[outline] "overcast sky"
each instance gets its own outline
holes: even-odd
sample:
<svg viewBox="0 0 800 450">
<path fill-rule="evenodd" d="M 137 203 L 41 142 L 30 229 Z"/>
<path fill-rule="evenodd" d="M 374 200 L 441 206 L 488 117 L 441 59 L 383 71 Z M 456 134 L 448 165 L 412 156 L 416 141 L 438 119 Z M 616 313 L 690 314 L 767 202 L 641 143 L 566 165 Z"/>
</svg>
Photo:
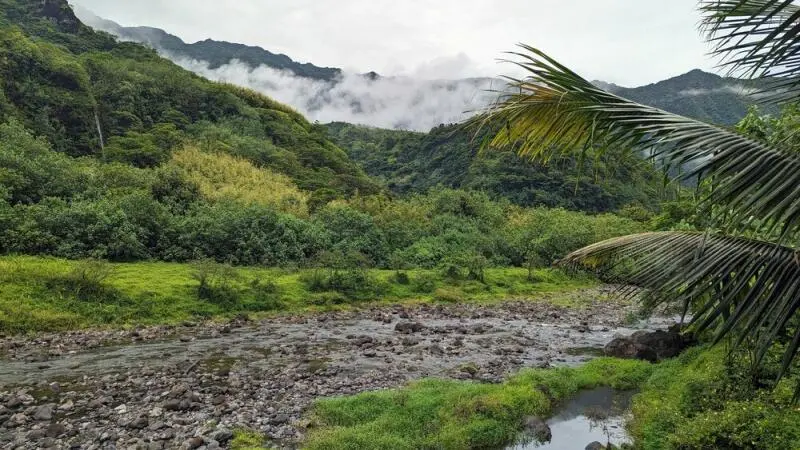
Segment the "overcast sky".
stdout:
<svg viewBox="0 0 800 450">
<path fill-rule="evenodd" d="M 520 41 L 538 47 L 588 78 L 608 81 L 627 86 L 648 84 L 698 68 L 711 71 L 715 62 L 706 55 L 708 48 L 697 31 L 697 0 L 508 0 L 501 2 L 489 0 L 175 0 L 71 0 L 97 14 L 126 26 L 145 25 L 162 28 L 190 43 L 208 38 L 260 46 L 277 53 L 285 53 L 295 60 L 360 72 L 374 70 L 385 75 L 413 75 L 431 78 L 454 78 L 470 76 L 493 76 L 508 73 L 510 67 L 496 64 L 496 60 Z"/>
</svg>

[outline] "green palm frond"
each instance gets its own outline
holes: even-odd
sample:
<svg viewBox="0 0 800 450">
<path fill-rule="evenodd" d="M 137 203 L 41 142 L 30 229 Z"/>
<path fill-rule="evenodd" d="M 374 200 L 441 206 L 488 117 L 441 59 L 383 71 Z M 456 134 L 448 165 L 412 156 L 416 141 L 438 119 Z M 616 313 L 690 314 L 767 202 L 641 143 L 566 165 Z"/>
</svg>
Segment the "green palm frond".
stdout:
<svg viewBox="0 0 800 450">
<path fill-rule="evenodd" d="M 561 265 L 597 270 L 622 282 L 647 289 L 655 295 L 649 297 L 653 303 L 674 302 L 695 303 L 693 325 L 700 331 L 715 327 L 717 340 L 732 334 L 737 337 L 739 345 L 745 337 L 755 338 L 759 361 L 772 346 L 777 338 L 791 332 L 784 356 L 783 371 L 787 370 L 797 356 L 800 345 L 800 329 L 789 326 L 797 319 L 800 303 L 800 261 L 796 250 L 766 242 L 736 237 L 687 232 L 654 232 L 621 237 L 594 244 L 570 254 L 561 261 Z"/>
<path fill-rule="evenodd" d="M 725 205 L 726 220 L 736 231 L 745 229 L 753 217 L 759 218 L 766 227 L 776 229 L 782 238 L 796 234 L 800 229 L 800 155 L 743 136 L 730 130 L 636 103 L 600 89 L 537 49 L 522 45 L 525 52 L 512 53 L 520 59 L 514 62 L 528 73 L 528 77 L 523 79 L 509 78 L 509 86 L 496 103 L 470 121 L 469 126 L 494 130 L 485 145 L 492 147 L 509 147 L 532 159 L 546 160 L 555 156 L 576 153 L 585 154 L 588 149 L 629 148 L 657 159 L 662 164 L 690 169 L 682 173 L 684 177 L 715 177 L 715 188 L 705 205 Z"/>
<path fill-rule="evenodd" d="M 722 66 L 727 67 L 732 75 L 751 77 L 773 77 L 765 101 L 784 102 L 795 100 L 800 92 L 800 5 L 790 0 L 705 0 L 700 2 L 700 10 L 703 16 L 702 27 L 706 34 L 707 40 L 714 45 L 713 53 L 723 58 Z"/>
</svg>

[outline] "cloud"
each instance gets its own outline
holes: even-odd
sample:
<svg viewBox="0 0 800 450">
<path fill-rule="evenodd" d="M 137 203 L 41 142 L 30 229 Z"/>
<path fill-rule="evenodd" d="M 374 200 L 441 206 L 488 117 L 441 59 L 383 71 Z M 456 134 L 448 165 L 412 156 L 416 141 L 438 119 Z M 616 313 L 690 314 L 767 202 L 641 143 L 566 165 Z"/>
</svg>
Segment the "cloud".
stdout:
<svg viewBox="0 0 800 450">
<path fill-rule="evenodd" d="M 691 97 L 720 93 L 731 93 L 736 95 L 745 96 L 751 95 L 760 92 L 756 89 L 747 87 L 740 84 L 730 84 L 718 88 L 710 89 L 689 89 L 678 92 L 678 96 Z"/>
<path fill-rule="evenodd" d="M 248 87 L 295 108 L 304 114 L 312 121 L 327 122 L 339 121 L 369 125 L 375 127 L 427 131 L 440 124 L 459 122 L 491 102 L 494 97 L 485 91 L 498 88 L 500 81 L 484 78 L 453 80 L 424 79 L 413 77 L 382 77 L 375 79 L 359 74 L 344 72 L 339 80 L 328 82 L 299 77 L 288 71 L 281 71 L 263 65 L 254 69 L 236 60 L 212 70 L 207 62 L 177 57 L 170 57 L 177 64 L 206 78 Z M 465 62 L 463 58 L 447 61 L 441 59 L 414 72 L 433 76 L 451 70 L 457 71 Z"/>
</svg>

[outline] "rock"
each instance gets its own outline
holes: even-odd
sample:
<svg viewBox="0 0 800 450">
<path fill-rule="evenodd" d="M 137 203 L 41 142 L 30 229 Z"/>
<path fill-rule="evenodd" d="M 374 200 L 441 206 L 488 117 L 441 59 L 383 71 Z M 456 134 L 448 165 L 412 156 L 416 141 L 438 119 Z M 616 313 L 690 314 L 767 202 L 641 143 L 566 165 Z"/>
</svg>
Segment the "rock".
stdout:
<svg viewBox="0 0 800 450">
<path fill-rule="evenodd" d="M 686 346 L 685 340 L 679 333 L 671 331 L 659 331 L 650 332 L 646 331 L 638 331 L 629 337 L 617 338 L 608 343 L 604 349 L 604 355 L 620 358 L 647 360 L 653 362 L 677 356 Z"/>
<path fill-rule="evenodd" d="M 605 450 L 605 446 L 601 443 L 596 441 L 589 444 L 585 447 L 585 450 Z"/>
<path fill-rule="evenodd" d="M 34 414 L 33 418 L 38 421 L 48 421 L 52 420 L 53 414 L 53 407 L 50 405 L 44 405 L 37 408 Z"/>
<path fill-rule="evenodd" d="M 405 334 L 409 334 L 419 332 L 426 328 L 424 325 L 418 322 L 400 322 L 395 325 L 395 331 Z"/>
<path fill-rule="evenodd" d="M 148 415 L 151 417 L 159 417 L 163 415 L 164 411 L 164 409 L 160 407 L 154 407 L 149 411 Z"/>
<path fill-rule="evenodd" d="M 138 429 L 140 430 L 146 428 L 149 424 L 149 420 L 145 417 L 139 417 L 131 422 L 128 426 L 129 428 L 134 429 Z"/>
<path fill-rule="evenodd" d="M 201 447 L 205 442 L 205 440 L 201 437 L 193 437 L 184 442 L 184 447 L 190 449 L 195 449 Z"/>
<path fill-rule="evenodd" d="M 232 431 L 228 429 L 224 428 L 219 428 L 212 436 L 212 438 L 219 443 L 224 444 L 233 439 L 234 435 Z"/>
<path fill-rule="evenodd" d="M 46 437 L 57 438 L 63 435 L 67 432 L 65 425 L 58 423 L 53 423 L 48 426 L 46 433 Z"/>
<path fill-rule="evenodd" d="M 524 433 L 535 438 L 541 443 L 551 442 L 552 434 L 550 427 L 541 419 L 535 416 L 529 416 L 524 419 Z"/>
<path fill-rule="evenodd" d="M 282 425 L 287 423 L 290 421 L 290 417 L 288 415 L 284 414 L 277 414 L 271 421 L 272 424 L 278 425 Z"/>
<path fill-rule="evenodd" d="M 114 412 L 121 415 L 124 414 L 126 414 L 128 411 L 127 405 L 126 404 L 122 404 L 114 408 Z"/>
<path fill-rule="evenodd" d="M 30 431 L 25 435 L 25 439 L 29 441 L 37 441 L 45 437 L 45 431 L 40 429 L 38 430 L 34 430 Z"/>
<path fill-rule="evenodd" d="M 74 407 L 74 403 L 73 401 L 68 399 L 58 407 L 59 410 L 64 411 L 68 411 L 73 409 Z"/>
</svg>

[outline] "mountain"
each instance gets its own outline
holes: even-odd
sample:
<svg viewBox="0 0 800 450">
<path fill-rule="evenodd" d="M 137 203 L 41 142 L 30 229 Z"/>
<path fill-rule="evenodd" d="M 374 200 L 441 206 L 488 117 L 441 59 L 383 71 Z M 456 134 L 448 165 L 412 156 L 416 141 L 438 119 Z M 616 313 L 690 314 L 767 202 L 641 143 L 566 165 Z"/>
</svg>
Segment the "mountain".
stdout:
<svg viewBox="0 0 800 450">
<path fill-rule="evenodd" d="M 763 80 L 744 80 L 721 76 L 696 69 L 689 72 L 654 84 L 633 88 L 628 88 L 602 82 L 594 82 L 598 86 L 623 97 L 648 105 L 660 108 L 670 112 L 721 125 L 734 125 L 745 116 L 750 105 L 756 100 L 749 95 L 767 87 Z M 763 108 L 766 113 L 777 113 L 776 108 L 767 106 Z"/>
<path fill-rule="evenodd" d="M 315 66 L 309 63 L 300 63 L 283 54 L 276 54 L 259 47 L 208 39 L 199 42 L 189 43 L 161 29 L 146 26 L 124 27 L 113 21 L 102 18 L 83 8 L 75 6 L 75 12 L 82 21 L 96 29 L 110 33 L 123 40 L 141 43 L 161 51 L 172 58 L 187 58 L 207 62 L 210 69 L 217 69 L 235 60 L 245 64 L 253 69 L 263 65 L 278 70 L 287 70 L 301 77 L 322 81 L 332 81 L 341 76 L 341 69 Z"/>
<path fill-rule="evenodd" d="M 65 0 L 22 1 L 0 0 L 0 121 L 17 120 L 34 134 L 47 140 L 55 150 L 69 155 L 116 160 L 142 167 L 156 166 L 169 160 L 174 142 L 184 140 L 200 143 L 210 150 L 223 150 L 285 175 L 301 189 L 312 192 L 322 189 L 344 196 L 356 192 L 376 192 L 380 189 L 342 150 L 326 139 L 320 130 L 291 108 L 244 88 L 209 81 L 177 66 L 141 45 L 118 41 L 110 35 L 96 32 L 78 19 Z"/>
</svg>

